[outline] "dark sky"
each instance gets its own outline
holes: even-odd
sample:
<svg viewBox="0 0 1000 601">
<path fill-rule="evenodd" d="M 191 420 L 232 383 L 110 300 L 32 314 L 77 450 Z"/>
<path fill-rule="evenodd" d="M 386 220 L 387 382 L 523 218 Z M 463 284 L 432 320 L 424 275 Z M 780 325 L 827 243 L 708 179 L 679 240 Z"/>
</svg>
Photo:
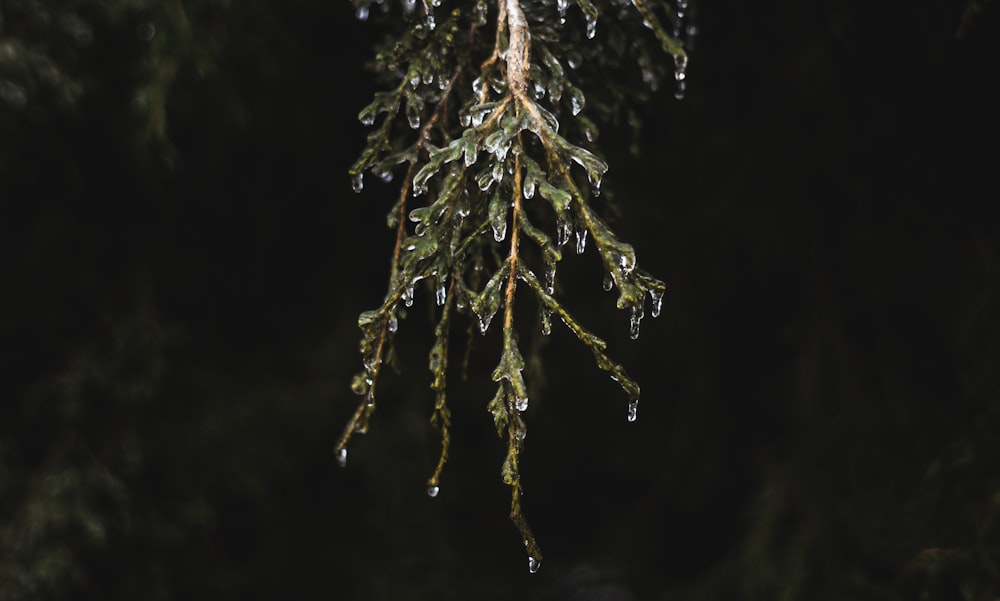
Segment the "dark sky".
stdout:
<svg viewBox="0 0 1000 601">
<path fill-rule="evenodd" d="M 468 381 L 452 378 L 453 448 L 437 500 L 423 492 L 437 453 L 425 359 L 432 332 L 427 298 L 420 298 L 397 339 L 402 372 L 385 376 L 372 432 L 353 441 L 348 469 L 338 469 L 332 448 L 356 402 L 348 383 L 359 369 L 357 313 L 377 306 L 385 290 L 393 234 L 382 226 L 397 189 L 370 181 L 363 195 L 353 195 L 346 172 L 365 142 L 356 114 L 379 85 L 363 68 L 379 24 L 356 22 L 348 2 L 296 2 L 264 7 L 253 3 L 202 17 L 225 25 L 227 36 L 207 74 L 182 67 L 168 106 L 170 147 L 135 143 L 143 122 L 130 107 L 128 43 L 95 37 L 94 54 L 119 58 L 79 63 L 93 92 L 69 112 L 30 102 L 19 114 L 0 107 L 0 376 L 6 390 L 0 411 L 0 504 L 0 578 L 38 579 L 43 598 L 632 599 L 991 599 L 996 593 L 997 403 L 1000 319 L 1000 228 L 995 213 L 997 6 L 987 1 L 978 17 L 963 22 L 966 2 L 701 2 L 684 101 L 665 86 L 642 110 L 641 156 L 629 156 L 627 134 L 608 127 L 602 142 L 610 166 L 604 189 L 618 203 L 613 225 L 637 250 L 640 264 L 669 285 L 661 318 L 644 320 L 638 342 L 627 340 L 628 319 L 600 289 L 595 256 L 570 257 L 559 270 L 564 298 L 644 387 L 638 423 L 625 423 L 626 400 L 564 329 L 544 341 L 540 398 L 532 403 L 523 469 L 526 511 L 546 556 L 541 572 L 529 576 L 498 470 L 504 453 L 486 411 L 497 341 L 476 337 Z M 88 538 L 92 522 L 106 534 Z"/>
</svg>

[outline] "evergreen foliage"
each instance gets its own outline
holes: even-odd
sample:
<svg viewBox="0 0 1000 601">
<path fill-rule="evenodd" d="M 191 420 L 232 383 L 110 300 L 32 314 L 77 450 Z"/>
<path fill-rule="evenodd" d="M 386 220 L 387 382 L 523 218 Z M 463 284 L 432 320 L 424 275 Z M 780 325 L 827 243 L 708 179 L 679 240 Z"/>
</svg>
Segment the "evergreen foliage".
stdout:
<svg viewBox="0 0 1000 601">
<path fill-rule="evenodd" d="M 492 378 L 498 389 L 487 407 L 507 450 L 500 474 L 512 490 L 510 517 L 523 537 L 533 573 L 543 558 L 522 511 L 519 460 L 527 431 L 523 415 L 530 403 L 514 313 L 519 281 L 537 300 L 542 334 L 549 334 L 556 317 L 593 353 L 597 366 L 621 386 L 628 398 L 627 421 L 636 421 L 640 386 L 606 352 L 606 343 L 581 326 L 556 297 L 556 272 L 565 247 L 574 237 L 576 254 L 585 253 L 589 238 L 606 271 L 604 289 L 618 288 L 617 308 L 630 311 L 630 336 L 637 339 L 648 294 L 654 318 L 659 315 L 666 284 L 638 268 L 635 249 L 616 235 L 592 206 L 609 166 L 596 150 L 597 127 L 584 111 L 585 105 L 604 121 L 615 119 L 641 93 L 608 75 L 637 65 L 644 82 L 655 89 L 662 74 L 653 55 L 661 49 L 673 58 L 679 99 L 682 95 L 688 59 L 681 40 L 687 0 L 672 5 L 660 0 L 578 0 L 579 15 L 571 14 L 568 0 L 553 3 L 535 0 L 480 0 L 438 10 L 439 0 L 403 1 L 403 31 L 380 46 L 374 68 L 395 84 L 359 112 L 360 122 L 373 128 L 361 156 L 350 171 L 355 192 L 362 192 L 366 172 L 388 181 L 403 171 L 399 197 L 387 218 L 396 233 L 388 291 L 380 308 L 360 315 L 364 370 L 355 376 L 352 389 L 363 398 L 335 448 L 341 465 L 346 464 L 348 443 L 355 433 L 365 433 L 376 406 L 376 385 L 400 319 L 413 304 L 416 285 L 426 281 L 440 310 L 429 362 L 436 399 L 432 422 L 441 432 L 441 455 L 427 485 L 430 496 L 436 496 L 449 451 L 451 414 L 447 404 L 448 345 L 454 311 L 472 317 L 484 336 L 501 308 L 502 352 Z M 356 2 L 357 18 L 366 20 L 373 5 L 367 0 Z"/>
</svg>

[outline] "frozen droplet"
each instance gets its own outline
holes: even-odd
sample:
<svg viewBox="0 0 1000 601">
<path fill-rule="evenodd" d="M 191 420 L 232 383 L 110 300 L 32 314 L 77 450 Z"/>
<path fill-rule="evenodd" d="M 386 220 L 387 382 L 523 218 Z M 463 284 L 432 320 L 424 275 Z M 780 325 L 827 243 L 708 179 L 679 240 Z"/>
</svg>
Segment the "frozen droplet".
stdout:
<svg viewBox="0 0 1000 601">
<path fill-rule="evenodd" d="M 365 126 L 370 126 L 374 124 L 375 118 L 375 112 L 365 112 L 361 117 L 360 122 Z"/>
<path fill-rule="evenodd" d="M 638 400 L 633 400 L 629 402 L 627 416 L 627 422 L 635 422 L 637 419 L 637 410 Z"/>
<path fill-rule="evenodd" d="M 587 239 L 588 231 L 589 230 L 583 229 L 576 231 L 576 254 L 583 254 L 585 251 Z"/>
<path fill-rule="evenodd" d="M 660 289 L 653 289 L 649 291 L 652 302 L 652 308 L 651 313 L 652 317 L 657 318 L 661 312 L 662 302 L 664 294 L 664 290 Z"/>
<path fill-rule="evenodd" d="M 387 321 L 387 328 L 390 333 L 395 333 L 398 328 L 398 320 L 395 314 L 391 314 Z"/>
<path fill-rule="evenodd" d="M 639 328 L 641 320 L 644 315 L 643 307 L 639 306 L 637 307 L 633 307 L 630 322 L 630 338 L 634 340 L 639 337 Z"/>
<path fill-rule="evenodd" d="M 522 192 L 525 199 L 530 199 L 534 196 L 536 185 L 536 181 L 532 178 L 529 177 L 524 179 Z"/>
<path fill-rule="evenodd" d="M 630 251 L 619 255 L 619 266 L 624 275 L 630 275 L 634 270 L 636 261 L 634 252 Z"/>
<path fill-rule="evenodd" d="M 414 290 L 412 286 L 405 288 L 402 294 L 402 299 L 406 307 L 411 307 L 413 304 L 414 298 Z"/>
<path fill-rule="evenodd" d="M 566 14 L 567 10 L 569 6 L 569 0 L 557 0 L 557 8 L 560 20 L 560 25 L 565 24 Z"/>
<path fill-rule="evenodd" d="M 535 574 L 539 569 L 542 562 L 534 557 L 529 557 L 528 559 L 529 573 Z"/>
<path fill-rule="evenodd" d="M 477 157 L 477 153 L 475 147 L 467 147 L 464 151 L 464 164 L 466 167 L 470 167 L 476 163 Z"/>
<path fill-rule="evenodd" d="M 363 189 L 364 184 L 363 177 L 363 173 L 359 173 L 352 176 L 352 187 L 355 193 L 360 193 Z"/>
<path fill-rule="evenodd" d="M 503 163 L 500 161 L 496 161 L 493 166 L 492 171 L 492 179 L 496 182 L 500 182 L 503 177 Z"/>
<path fill-rule="evenodd" d="M 427 493 L 429 497 L 434 498 L 438 496 L 440 489 L 437 485 L 428 486 Z"/>
<path fill-rule="evenodd" d="M 490 314 L 486 315 L 479 315 L 479 322 L 481 334 L 485 335 L 493 318 L 494 314 Z"/>
<path fill-rule="evenodd" d="M 361 21 L 367 21 L 369 14 L 369 7 L 366 5 L 358 7 L 356 14 L 356 18 Z"/>
<path fill-rule="evenodd" d="M 447 296 L 446 288 L 443 280 L 439 282 L 439 283 L 435 293 L 436 304 L 439 306 L 444 306 Z"/>
<path fill-rule="evenodd" d="M 501 242 L 505 239 L 507 227 L 506 219 L 494 220 L 491 225 L 495 241 Z"/>
<path fill-rule="evenodd" d="M 460 115 L 459 120 L 462 127 L 469 127 L 471 121 L 471 117 L 469 113 L 464 113 Z"/>
<path fill-rule="evenodd" d="M 423 74 L 422 80 L 425 85 L 433 84 L 434 80 L 434 76 L 433 72 L 428 71 Z"/>
<path fill-rule="evenodd" d="M 588 39 L 593 39 L 596 34 L 596 28 L 597 22 L 596 18 L 592 18 L 588 17 L 586 25 L 586 35 Z"/>
<path fill-rule="evenodd" d="M 407 110 L 407 118 L 409 125 L 412 129 L 419 129 L 421 121 L 419 112 L 415 110 Z"/>
<path fill-rule="evenodd" d="M 434 16 L 432 12 L 428 11 L 426 19 L 426 26 L 429 30 L 433 31 L 436 27 L 436 22 Z"/>
<path fill-rule="evenodd" d="M 602 282 L 602 286 L 603 290 L 607 292 L 611 290 L 613 286 L 613 277 L 609 274 L 605 274 L 604 278 Z"/>
<path fill-rule="evenodd" d="M 681 100 L 684 98 L 686 86 L 685 85 L 685 81 L 681 80 L 683 81 L 678 82 L 678 85 L 674 95 L 676 100 Z"/>
<path fill-rule="evenodd" d="M 550 295 L 554 294 L 554 284 L 556 273 L 556 268 L 554 264 L 548 267 L 545 272 L 545 289 L 546 293 Z"/>
<path fill-rule="evenodd" d="M 552 311 L 544 307 L 540 310 L 541 330 L 542 335 L 547 336 L 551 334 L 552 328 L 552 321 L 551 319 Z"/>
<path fill-rule="evenodd" d="M 585 98 L 582 92 L 577 88 L 571 88 L 570 93 L 570 97 L 571 111 L 574 116 L 578 115 L 582 110 L 585 104 Z"/>
<path fill-rule="evenodd" d="M 515 407 L 519 412 L 523 412 L 527 410 L 528 406 L 528 398 L 517 398 L 515 401 Z"/>
<path fill-rule="evenodd" d="M 421 79 L 418 73 L 414 75 L 409 79 L 410 86 L 414 89 L 418 88 L 421 82 Z"/>
<path fill-rule="evenodd" d="M 346 467 L 347 461 L 347 455 L 348 453 L 346 448 L 341 448 L 337 454 L 337 462 L 340 467 Z"/>
<path fill-rule="evenodd" d="M 557 240 L 558 246 L 563 246 L 568 243 L 571 235 L 572 229 L 571 225 L 568 222 L 560 220 L 557 225 Z"/>
<path fill-rule="evenodd" d="M 387 171 L 383 173 L 378 176 L 383 180 L 384 183 L 390 183 L 393 179 L 393 175 L 391 171 Z"/>
<path fill-rule="evenodd" d="M 515 429 L 514 435 L 516 440 L 520 441 L 524 441 L 526 437 L 526 430 L 519 427 Z"/>
<path fill-rule="evenodd" d="M 403 8 L 406 13 L 411 13 L 415 10 L 416 4 L 416 0 L 403 0 Z"/>
</svg>

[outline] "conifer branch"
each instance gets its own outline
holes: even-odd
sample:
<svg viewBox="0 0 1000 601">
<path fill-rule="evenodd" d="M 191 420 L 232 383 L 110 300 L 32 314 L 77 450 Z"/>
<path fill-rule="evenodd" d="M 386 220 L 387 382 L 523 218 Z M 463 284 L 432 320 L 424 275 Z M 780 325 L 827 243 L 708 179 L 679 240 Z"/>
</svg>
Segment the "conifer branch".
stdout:
<svg viewBox="0 0 1000 601">
<path fill-rule="evenodd" d="M 507 449 L 500 474 L 511 489 L 510 517 L 525 543 L 531 571 L 537 570 L 543 557 L 524 515 L 519 465 L 526 433 L 527 387 L 514 317 L 518 279 L 539 301 L 543 336 L 549 334 L 555 316 L 593 353 L 598 367 L 608 372 L 628 396 L 627 421 L 635 421 L 640 387 L 606 353 L 606 343 L 582 327 L 555 296 L 555 278 L 563 247 L 575 236 L 577 254 L 585 252 L 589 237 L 603 261 L 606 288 L 619 287 L 618 308 L 631 310 L 630 336 L 637 337 L 647 293 L 657 316 L 666 285 L 638 268 L 634 248 L 619 239 L 591 206 L 608 166 L 592 147 L 597 125 L 582 113 L 586 98 L 582 87 L 636 59 L 646 82 L 654 83 L 642 36 L 628 49 L 595 41 L 592 47 L 581 38 L 595 39 L 598 19 L 614 8 L 617 18 L 608 28 L 630 33 L 644 25 L 653 31 L 656 42 L 675 58 L 675 78 L 681 83 L 687 60 L 679 34 L 683 3 L 673 11 L 663 0 L 575 0 L 584 17 L 584 34 L 566 18 L 569 0 L 558 0 L 554 7 L 541 0 L 497 0 L 493 11 L 485 0 L 453 9 L 439 25 L 434 17 L 434 0 L 424 0 L 419 13 L 403 0 L 410 28 L 377 54 L 377 68 L 401 79 L 393 90 L 380 94 L 358 117 L 369 126 L 385 113 L 350 173 L 359 192 L 366 172 L 388 176 L 397 164 L 407 163 L 399 198 L 388 220 L 396 230 L 389 289 L 380 307 L 359 317 L 365 370 L 355 377 L 354 389 L 364 397 L 337 444 L 338 459 L 346 463 L 346 446 L 354 432 L 364 433 L 375 406 L 375 387 L 386 350 L 421 280 L 429 283 L 440 311 L 429 358 L 435 402 L 431 422 L 441 432 L 441 453 L 428 482 L 428 495 L 437 497 L 450 446 L 451 414 L 446 401 L 449 337 L 455 311 L 469 316 L 485 336 L 494 317 L 503 306 L 501 354 L 491 377 L 498 387 L 487 408 Z M 400 115 L 417 134 L 413 144 L 399 146 L 407 137 L 397 127 Z M 621 105 L 630 99 L 625 87 L 615 87 L 608 106 Z M 668 34 L 655 13 L 656 6 L 674 20 L 674 35 Z M 480 33 L 492 14 L 496 32 L 488 45 Z M 424 205 L 410 210 L 410 196 L 427 198 Z M 545 271 L 542 282 L 528 266 L 536 263 Z M 360 14 L 368 15 L 366 0 L 355 0 Z M 620 18 L 631 1 L 635 19 Z M 579 185 L 580 169 L 590 183 L 589 191 Z M 560 117 L 572 128 L 560 134 Z M 581 65 L 576 48 L 590 61 Z"/>
</svg>

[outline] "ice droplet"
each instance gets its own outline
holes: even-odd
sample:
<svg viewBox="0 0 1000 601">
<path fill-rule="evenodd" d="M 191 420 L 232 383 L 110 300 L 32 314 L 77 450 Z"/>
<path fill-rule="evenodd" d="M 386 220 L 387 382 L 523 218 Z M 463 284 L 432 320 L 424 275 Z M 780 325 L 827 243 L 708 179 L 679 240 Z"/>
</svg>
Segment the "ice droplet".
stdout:
<svg viewBox="0 0 1000 601">
<path fill-rule="evenodd" d="M 528 398 L 517 398 L 515 401 L 515 407 L 519 412 L 523 412 L 527 410 L 528 406 Z"/>
<path fill-rule="evenodd" d="M 558 246 L 563 246 L 568 243 L 572 230 L 571 226 L 568 222 L 560 220 L 557 225 L 557 240 Z"/>
<path fill-rule="evenodd" d="M 364 184 L 363 177 L 363 173 L 359 173 L 352 176 L 352 187 L 355 193 L 360 193 L 363 189 Z"/>
<path fill-rule="evenodd" d="M 419 129 L 421 121 L 419 112 L 414 110 L 407 110 L 407 116 L 408 122 L 411 129 Z"/>
<path fill-rule="evenodd" d="M 365 5 L 358 8 L 356 12 L 356 18 L 361 21 L 367 21 L 369 14 L 369 6 Z"/>
<path fill-rule="evenodd" d="M 652 308 L 651 313 L 652 317 L 656 318 L 660 315 L 664 293 L 663 289 L 653 289 L 649 291 L 652 302 Z"/>
<path fill-rule="evenodd" d="M 529 199 L 533 198 L 535 192 L 536 184 L 535 180 L 529 177 L 530 178 L 525 178 L 523 185 L 523 196 L 525 199 Z"/>
<path fill-rule="evenodd" d="M 576 254 L 581 254 L 585 253 L 588 230 L 584 229 L 576 231 Z"/>
<path fill-rule="evenodd" d="M 560 25 L 564 24 L 566 19 L 566 13 L 569 6 L 569 0 L 557 0 L 557 8 L 560 20 Z"/>
<path fill-rule="evenodd" d="M 491 225 L 495 241 L 501 242 L 505 239 L 507 227 L 506 219 L 502 219 L 500 220 L 495 220 Z"/>
<path fill-rule="evenodd" d="M 398 320 L 395 314 L 391 314 L 387 321 L 387 330 L 391 333 L 395 333 L 398 328 Z"/>
<path fill-rule="evenodd" d="M 613 286 L 613 280 L 610 274 L 605 274 L 602 284 L 603 290 L 607 292 L 611 290 Z"/>
<path fill-rule="evenodd" d="M 413 304 L 414 290 L 411 285 L 410 287 L 406 288 L 402 294 L 402 299 L 406 307 L 411 307 Z"/>
<path fill-rule="evenodd" d="M 546 270 L 545 275 L 545 290 L 547 294 L 552 295 L 554 292 L 554 284 L 556 273 L 556 269 L 555 264 L 551 264 Z"/>
<path fill-rule="evenodd" d="M 639 307 L 633 307 L 630 322 L 630 338 L 634 340 L 639 337 L 639 328 L 642 317 L 643 319 L 644 313 L 643 309 L 640 305 Z"/>
<path fill-rule="evenodd" d="M 674 95 L 676 100 L 681 100 L 684 98 L 686 86 L 684 80 L 678 82 L 678 85 Z"/>
<path fill-rule="evenodd" d="M 493 314 L 479 316 L 479 322 L 481 334 L 485 335 L 493 318 Z"/>
<path fill-rule="evenodd" d="M 627 416 L 627 422 L 635 422 L 637 419 L 637 410 L 638 400 L 633 400 L 629 402 Z"/>
<path fill-rule="evenodd" d="M 528 560 L 529 573 L 533 574 L 537 572 L 540 567 L 541 562 L 534 557 L 529 557 Z"/>
<path fill-rule="evenodd" d="M 585 102 L 585 96 L 577 89 L 571 89 L 570 95 L 571 111 L 573 116 L 578 115 L 583 109 Z"/>
<path fill-rule="evenodd" d="M 447 294 L 444 281 L 442 279 L 438 284 L 435 295 L 436 302 L 437 306 L 444 306 L 447 296 Z"/>
<path fill-rule="evenodd" d="M 586 35 L 588 39 L 593 39 L 596 34 L 596 28 L 597 22 L 596 18 L 592 18 L 588 17 L 586 27 Z"/>
<path fill-rule="evenodd" d="M 460 124 L 464 127 L 469 127 L 471 120 L 471 116 L 467 113 L 463 113 L 459 118 Z"/>
<path fill-rule="evenodd" d="M 438 485 L 433 485 L 428 487 L 427 492 L 428 496 L 432 498 L 434 498 L 438 496 L 440 490 Z"/>
<path fill-rule="evenodd" d="M 337 462 L 340 467 L 346 467 L 347 461 L 347 448 L 343 448 L 338 451 L 337 458 Z"/>
<path fill-rule="evenodd" d="M 551 334 L 552 328 L 552 321 L 551 319 L 552 311 L 547 308 L 543 307 L 540 311 L 541 327 L 541 331 L 542 335 L 547 336 Z"/>
</svg>

